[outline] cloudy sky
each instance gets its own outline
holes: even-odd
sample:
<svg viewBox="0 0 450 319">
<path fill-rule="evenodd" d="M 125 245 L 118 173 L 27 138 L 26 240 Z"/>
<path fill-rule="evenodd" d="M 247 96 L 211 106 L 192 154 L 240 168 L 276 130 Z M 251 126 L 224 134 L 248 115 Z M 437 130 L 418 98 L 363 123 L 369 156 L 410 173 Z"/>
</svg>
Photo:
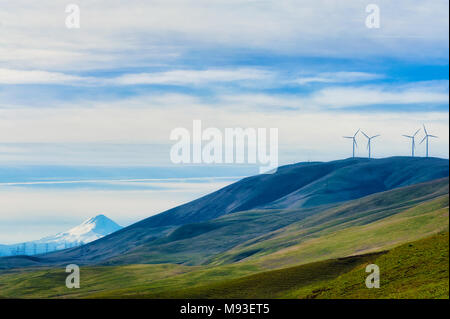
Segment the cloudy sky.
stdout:
<svg viewBox="0 0 450 319">
<path fill-rule="evenodd" d="M 65 23 L 67 1 L 0 1 L 0 137 L 2 161 L 102 163 L 112 161 L 153 165 L 169 161 L 166 151 L 151 156 L 151 148 L 143 147 L 141 154 L 120 151 L 122 144 L 170 145 L 169 132 L 176 127 L 192 128 L 192 119 L 201 119 L 206 127 L 279 127 L 280 162 L 312 159 L 325 160 L 346 157 L 349 153 L 348 141 L 339 138 L 361 128 L 372 134 L 383 134 L 374 149 L 374 156 L 408 155 L 408 143 L 400 135 L 413 132 L 424 123 L 441 139 L 433 144 L 432 153 L 448 158 L 448 1 L 433 0 L 423 4 L 416 1 L 377 1 L 380 11 L 380 28 L 366 28 L 366 1 L 331 1 L 245 0 L 83 1 L 73 2 L 80 7 L 80 29 L 67 29 Z M 94 143 L 99 152 L 96 159 L 89 150 Z M 41 144 L 45 144 L 45 152 L 39 152 Z M 360 155 L 366 154 L 362 146 Z"/>
<path fill-rule="evenodd" d="M 449 85 L 448 74 L 449 27 L 448 0 L 419 1 L 303 0 L 243 0 L 71 1 L 80 7 L 80 29 L 69 29 L 65 26 L 67 1 L 55 0 L 25 1 L 0 1 L 0 165 L 91 165 L 150 166 L 169 165 L 170 131 L 178 126 L 191 129 L 193 120 L 200 119 L 205 127 L 279 128 L 279 160 L 281 164 L 309 160 L 331 160 L 351 156 L 351 142 L 342 138 L 360 128 L 372 135 L 382 134 L 373 146 L 374 157 L 410 154 L 410 145 L 401 134 L 412 134 L 425 123 L 431 134 L 439 136 L 430 146 L 431 155 L 448 158 Z M 365 21 L 368 15 L 365 8 L 370 2 L 380 7 L 380 28 L 367 28 Z M 358 156 L 366 156 L 365 141 L 360 135 Z M 417 155 L 424 155 L 423 143 L 417 150 Z"/>
</svg>

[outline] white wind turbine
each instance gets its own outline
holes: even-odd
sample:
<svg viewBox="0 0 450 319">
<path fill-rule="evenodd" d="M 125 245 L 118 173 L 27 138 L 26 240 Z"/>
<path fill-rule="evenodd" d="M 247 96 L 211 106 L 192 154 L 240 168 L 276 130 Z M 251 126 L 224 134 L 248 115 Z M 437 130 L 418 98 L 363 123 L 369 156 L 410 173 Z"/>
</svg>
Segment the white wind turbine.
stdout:
<svg viewBox="0 0 450 319">
<path fill-rule="evenodd" d="M 359 128 L 353 136 L 343 136 L 343 138 L 352 139 L 353 153 L 352 157 L 354 158 L 355 156 L 355 147 L 357 147 L 356 136 L 360 130 Z"/>
<path fill-rule="evenodd" d="M 420 130 L 419 128 L 412 136 L 408 135 L 403 135 L 403 136 L 411 139 L 412 141 L 412 157 L 414 157 L 415 143 L 415 138 L 417 134 Z"/>
<path fill-rule="evenodd" d="M 377 135 L 372 136 L 370 137 L 362 131 L 361 132 L 368 140 L 367 146 L 368 150 L 368 157 L 371 158 L 371 143 L 372 139 L 373 139 L 380 136 L 379 134 Z"/>
<path fill-rule="evenodd" d="M 430 156 L 429 155 L 429 143 L 428 145 L 429 140 L 428 139 L 429 137 L 438 138 L 437 136 L 429 134 L 428 133 L 425 127 L 425 125 L 423 125 L 424 130 L 425 134 L 425 135 L 421 142 L 419 143 L 422 144 L 426 139 L 426 157 Z"/>
</svg>

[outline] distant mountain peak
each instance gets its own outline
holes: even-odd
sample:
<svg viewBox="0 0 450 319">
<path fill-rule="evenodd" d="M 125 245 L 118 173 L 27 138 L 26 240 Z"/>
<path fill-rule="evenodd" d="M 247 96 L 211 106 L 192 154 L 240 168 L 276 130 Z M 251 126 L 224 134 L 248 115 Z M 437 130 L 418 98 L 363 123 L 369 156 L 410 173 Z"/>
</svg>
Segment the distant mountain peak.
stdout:
<svg viewBox="0 0 450 319">
<path fill-rule="evenodd" d="M 100 214 L 86 220 L 81 224 L 71 229 L 66 233 L 71 235 L 80 236 L 86 235 L 90 233 L 97 235 L 99 235 L 99 238 L 107 235 L 122 228 L 122 227 L 109 218 L 102 214 Z"/>
<path fill-rule="evenodd" d="M 30 255 L 57 250 L 73 247 L 88 243 L 101 238 L 114 232 L 121 229 L 122 227 L 106 216 L 102 214 L 99 214 L 64 232 L 61 232 L 55 235 L 42 238 L 38 240 L 22 243 L 10 245 L 0 245 L 0 256 L 15 254 Z"/>
<path fill-rule="evenodd" d="M 99 214 L 94 217 L 92 217 L 85 221 L 94 221 L 92 222 L 103 220 L 110 220 L 109 218 L 102 214 Z"/>
<path fill-rule="evenodd" d="M 110 223 L 118 225 L 116 223 L 106 216 L 102 214 L 99 214 L 84 221 L 82 224 L 95 224 Z"/>
</svg>

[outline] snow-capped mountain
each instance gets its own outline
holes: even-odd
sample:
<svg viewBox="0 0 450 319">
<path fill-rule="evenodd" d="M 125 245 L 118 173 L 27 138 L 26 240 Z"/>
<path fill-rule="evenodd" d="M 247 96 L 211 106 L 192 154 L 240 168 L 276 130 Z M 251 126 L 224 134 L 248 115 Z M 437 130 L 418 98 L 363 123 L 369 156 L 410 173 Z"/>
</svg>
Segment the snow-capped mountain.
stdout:
<svg viewBox="0 0 450 319">
<path fill-rule="evenodd" d="M 54 243 L 58 243 L 62 244 L 67 243 L 87 243 L 95 240 L 105 236 L 122 228 L 122 227 L 117 224 L 113 221 L 104 215 L 100 214 L 83 222 L 83 223 L 67 231 L 68 232 L 59 233 L 53 236 L 45 237 L 36 242 Z"/>
<path fill-rule="evenodd" d="M 48 236 L 35 241 L 31 241 L 17 244 L 7 245 L 0 245 L 0 256 L 19 255 L 31 255 L 68 248 L 79 246 L 103 237 L 112 233 L 122 228 L 122 227 L 104 215 L 100 214 L 83 222 L 83 223 L 67 231 L 52 236 Z"/>
</svg>

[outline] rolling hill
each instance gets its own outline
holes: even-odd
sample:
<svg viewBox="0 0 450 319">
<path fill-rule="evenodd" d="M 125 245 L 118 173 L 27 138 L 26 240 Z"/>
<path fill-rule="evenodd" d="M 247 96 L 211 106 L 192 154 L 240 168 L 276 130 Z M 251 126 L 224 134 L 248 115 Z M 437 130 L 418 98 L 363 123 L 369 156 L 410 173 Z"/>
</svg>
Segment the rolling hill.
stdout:
<svg viewBox="0 0 450 319">
<path fill-rule="evenodd" d="M 249 177 L 201 198 L 144 220 L 84 246 L 30 258 L 21 256 L 0 259 L 0 268 L 59 265 L 68 263 L 109 265 L 143 263 L 180 263 L 190 265 L 232 263 L 246 258 L 270 253 L 276 250 L 291 247 L 307 239 L 322 236 L 328 232 L 358 225 L 363 225 L 396 214 L 417 204 L 448 194 L 448 179 L 435 180 L 448 176 L 448 160 L 429 158 L 394 157 L 383 159 L 351 159 L 322 163 L 302 163 L 280 167 L 275 174 L 266 174 Z"/>
</svg>

